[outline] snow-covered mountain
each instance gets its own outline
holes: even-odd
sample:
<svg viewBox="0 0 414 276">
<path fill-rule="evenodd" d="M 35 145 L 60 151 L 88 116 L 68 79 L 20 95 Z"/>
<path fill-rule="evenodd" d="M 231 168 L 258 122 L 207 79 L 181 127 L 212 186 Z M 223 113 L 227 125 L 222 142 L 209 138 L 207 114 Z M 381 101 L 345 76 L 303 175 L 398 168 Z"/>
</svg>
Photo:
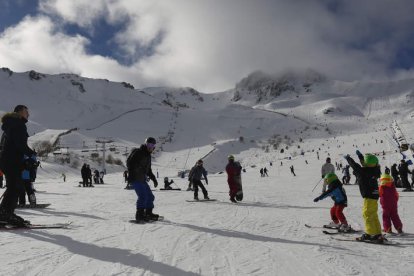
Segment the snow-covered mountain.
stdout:
<svg viewBox="0 0 414 276">
<path fill-rule="evenodd" d="M 414 80 L 363 82 L 346 82 L 331 80 L 312 70 L 301 72 L 289 72 L 279 75 L 272 75 L 261 72 L 254 72 L 236 84 L 234 88 L 224 92 L 205 94 L 190 88 L 159 87 L 138 89 L 127 83 L 119 83 L 98 79 L 90 79 L 71 74 L 48 75 L 35 72 L 15 73 L 5 67 L 0 72 L 0 113 L 10 111 L 16 104 L 26 104 L 30 110 L 29 130 L 31 137 L 30 141 L 35 147 L 48 140 L 54 149 L 63 148 L 68 152 L 75 152 L 81 158 L 89 158 L 92 150 L 97 148 L 96 139 L 103 137 L 113 140 L 110 146 L 112 158 L 123 160 L 132 147 L 140 143 L 148 136 L 153 136 L 160 140 L 157 158 L 165 158 L 171 152 L 183 150 L 193 152 L 184 160 L 174 160 L 178 167 L 187 168 L 197 159 L 207 155 L 210 170 L 217 171 L 222 167 L 229 152 L 236 154 L 254 148 L 269 148 L 273 150 L 296 144 L 301 140 L 347 133 L 356 133 L 368 130 L 373 131 L 386 128 L 394 120 L 405 122 L 414 120 Z"/>
</svg>

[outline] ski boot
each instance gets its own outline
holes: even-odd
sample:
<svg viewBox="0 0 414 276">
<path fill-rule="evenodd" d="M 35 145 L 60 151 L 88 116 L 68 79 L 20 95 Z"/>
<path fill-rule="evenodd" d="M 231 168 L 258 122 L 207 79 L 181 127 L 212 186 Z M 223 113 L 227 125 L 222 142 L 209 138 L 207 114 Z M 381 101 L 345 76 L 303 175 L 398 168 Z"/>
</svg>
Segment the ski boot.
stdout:
<svg viewBox="0 0 414 276">
<path fill-rule="evenodd" d="M 230 197 L 230 201 L 234 203 L 237 203 L 236 199 L 234 197 Z"/>
<path fill-rule="evenodd" d="M 150 209 L 146 209 L 146 219 L 149 221 L 157 221 L 159 219 L 159 215 L 157 214 L 155 214 L 152 212 L 153 208 L 148 208 Z"/>
<path fill-rule="evenodd" d="M 346 224 L 341 224 L 341 225 L 338 230 L 338 232 L 345 233 L 349 233 L 353 231 L 353 230 L 350 225 Z"/>
<path fill-rule="evenodd" d="M 340 225 L 339 223 L 332 221 L 328 224 L 323 226 L 325 227 L 323 228 L 338 229 L 339 229 Z"/>
<path fill-rule="evenodd" d="M 135 218 L 137 223 L 144 223 L 149 221 L 146 216 L 145 213 L 145 209 L 141 208 L 137 208 Z"/>
</svg>

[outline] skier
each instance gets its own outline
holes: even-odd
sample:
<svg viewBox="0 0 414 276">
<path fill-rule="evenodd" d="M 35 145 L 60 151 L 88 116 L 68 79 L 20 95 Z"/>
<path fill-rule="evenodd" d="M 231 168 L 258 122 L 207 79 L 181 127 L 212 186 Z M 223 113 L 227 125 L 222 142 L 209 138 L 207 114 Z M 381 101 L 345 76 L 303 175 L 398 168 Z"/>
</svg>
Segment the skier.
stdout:
<svg viewBox="0 0 414 276">
<path fill-rule="evenodd" d="M 103 180 L 105 173 L 106 172 L 102 171 L 99 173 L 99 182 L 100 184 L 104 184 L 104 180 Z"/>
<path fill-rule="evenodd" d="M 18 202 L 18 206 L 23 207 L 26 205 L 26 193 L 28 197 L 30 205 L 33 207 L 36 205 L 36 198 L 32 183 L 35 179 L 35 176 L 31 175 L 33 171 L 33 167 L 37 165 L 36 156 L 34 154 L 30 159 L 28 156 L 24 156 L 24 160 L 23 167 L 24 169 L 22 173 L 22 179 L 23 189 L 20 190 L 19 195 Z"/>
<path fill-rule="evenodd" d="M 294 177 L 295 176 L 296 176 L 295 172 L 294 171 L 294 167 L 292 164 L 290 167 L 290 170 Z"/>
<path fill-rule="evenodd" d="M 362 166 L 354 161 L 349 154 L 344 157 L 354 171 L 363 201 L 362 213 L 365 226 L 365 233 L 357 239 L 363 241 L 371 241 L 381 243 L 383 243 L 385 239 L 381 232 L 381 226 L 378 217 L 378 197 L 379 199 L 378 183 L 377 179 L 381 176 L 380 168 L 378 163 L 378 159 L 375 155 L 369 154 L 362 155 L 362 153 L 357 150 L 356 152 L 360 161 Z"/>
<path fill-rule="evenodd" d="M 164 180 L 164 189 L 169 190 L 173 188 L 170 186 L 170 185 L 175 182 L 172 180 L 169 181 L 168 177 L 165 177 Z"/>
<path fill-rule="evenodd" d="M 401 190 L 404 192 L 409 191 L 413 191 L 410 184 L 408 180 L 408 174 L 411 173 L 408 168 L 408 164 L 404 161 L 406 160 L 401 160 L 398 171 L 401 178 L 402 186 L 406 189 Z"/>
<path fill-rule="evenodd" d="M 131 153 L 127 159 L 127 163 L 129 179 L 128 180 L 133 186 L 138 197 L 136 205 L 136 213 L 135 218 L 137 222 L 144 222 L 154 220 L 158 220 L 159 215 L 153 213 L 154 203 L 153 204 L 155 198 L 146 180 L 147 175 L 153 182 L 155 187 L 159 186 L 157 180 L 151 169 L 151 157 L 156 145 L 156 140 L 152 137 L 148 137 L 142 145 L 138 148 L 133 149 Z"/>
<path fill-rule="evenodd" d="M 347 196 L 342 184 L 339 180 L 336 174 L 332 173 L 327 173 L 324 178 L 324 181 L 327 185 L 327 190 L 319 196 L 314 199 L 314 202 L 317 202 L 329 196 L 333 199 L 334 203 L 333 207 L 330 209 L 330 213 L 332 221 L 328 226 L 334 228 L 338 228 L 340 232 L 349 232 L 351 229 L 343 213 L 343 209 L 347 206 Z"/>
<path fill-rule="evenodd" d="M 22 181 L 21 177 L 22 171 L 23 156 L 25 155 L 30 157 L 36 153 L 28 147 L 27 142 L 29 136 L 27 132 L 26 124 L 28 121 L 29 115 L 28 108 L 22 104 L 15 107 L 14 112 L 5 114 L 1 120 L 3 133 L 0 142 L 0 170 L 2 170 L 6 177 L 6 190 L 0 205 L 0 221 L 6 222 L 11 225 L 18 226 L 24 226 L 31 223 L 14 214 L 17 203 L 19 192 L 22 187 Z"/>
<path fill-rule="evenodd" d="M 398 200 L 399 196 L 397 191 L 394 185 L 392 177 L 388 174 L 382 174 L 380 180 L 379 194 L 380 198 L 380 203 L 383 210 L 382 214 L 383 222 L 383 231 L 387 233 L 392 233 L 391 221 L 395 228 L 398 233 L 403 233 L 402 229 L 403 225 L 398 214 Z"/>
<path fill-rule="evenodd" d="M 188 177 L 188 180 L 192 182 L 194 190 L 194 200 L 199 200 L 198 195 L 198 187 L 200 187 L 203 193 L 204 197 L 204 199 L 209 199 L 207 190 L 205 188 L 201 181 L 203 175 L 206 182 L 206 185 L 208 185 L 207 173 L 203 166 L 203 162 L 200 158 L 200 160 L 198 160 L 196 164 L 191 170 Z"/>
<path fill-rule="evenodd" d="M 229 191 L 230 201 L 237 204 L 236 197 L 238 201 L 242 199 L 241 182 L 241 172 L 242 168 L 239 162 L 236 162 L 234 156 L 229 154 L 228 159 L 228 163 L 226 166 L 227 180 L 229 187 Z"/>
<path fill-rule="evenodd" d="M 394 181 L 395 188 L 396 187 L 401 187 L 399 181 L 399 173 L 397 168 L 397 164 L 395 162 L 391 167 L 391 175 Z"/>
<path fill-rule="evenodd" d="M 99 172 L 96 168 L 93 173 L 93 178 L 94 184 L 99 184 Z"/>
<path fill-rule="evenodd" d="M 268 172 L 267 174 L 268 171 L 266 167 L 263 169 L 263 176 L 268 176 Z"/>
<path fill-rule="evenodd" d="M 331 164 L 331 158 L 329 157 L 326 158 L 326 163 L 322 165 L 321 171 L 322 179 L 324 179 L 325 175 L 329 173 L 335 173 L 335 168 L 333 164 Z M 327 184 L 324 181 L 322 188 L 322 193 L 326 191 Z"/>
<path fill-rule="evenodd" d="M 343 171 L 343 176 L 342 180 L 343 184 L 349 184 L 350 182 L 350 170 L 349 172 L 350 167 L 351 166 L 347 165 L 343 168 L 342 173 Z"/>
<path fill-rule="evenodd" d="M 81 169 L 81 171 L 82 183 L 83 187 L 87 187 L 88 185 L 87 167 L 87 165 L 88 164 L 84 163 Z M 78 186 L 81 187 L 81 185 Z"/>
<path fill-rule="evenodd" d="M 264 171 L 262 167 L 259 172 L 260 172 L 261 177 L 264 177 Z"/>
</svg>

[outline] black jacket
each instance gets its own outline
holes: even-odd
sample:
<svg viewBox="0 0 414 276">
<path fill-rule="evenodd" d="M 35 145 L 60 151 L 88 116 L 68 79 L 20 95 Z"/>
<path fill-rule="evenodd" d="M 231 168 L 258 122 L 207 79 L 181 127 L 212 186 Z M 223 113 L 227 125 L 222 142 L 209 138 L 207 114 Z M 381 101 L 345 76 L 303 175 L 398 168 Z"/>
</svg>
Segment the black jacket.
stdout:
<svg viewBox="0 0 414 276">
<path fill-rule="evenodd" d="M 145 145 L 141 145 L 140 148 L 133 149 L 127 160 L 128 176 L 128 182 L 146 182 L 147 175 L 154 183 L 157 183 L 156 177 L 154 175 L 151 168 L 151 155 L 148 151 Z"/>
<path fill-rule="evenodd" d="M 22 167 L 24 155 L 30 157 L 36 153 L 27 145 L 29 135 L 28 135 L 26 126 L 27 120 L 23 118 L 18 114 L 13 112 L 14 113 L 8 113 L 3 116 L 1 120 L 3 133 L 1 140 L 1 147 L 0 168 L 4 168 L 5 170 L 14 169 L 19 169 Z"/>
<path fill-rule="evenodd" d="M 363 167 L 359 164 L 354 161 L 350 156 L 346 160 L 354 171 L 354 175 L 356 176 L 362 198 L 366 198 L 377 199 L 379 198 L 378 183 L 377 179 L 380 178 L 381 172 L 379 167 Z"/>
</svg>

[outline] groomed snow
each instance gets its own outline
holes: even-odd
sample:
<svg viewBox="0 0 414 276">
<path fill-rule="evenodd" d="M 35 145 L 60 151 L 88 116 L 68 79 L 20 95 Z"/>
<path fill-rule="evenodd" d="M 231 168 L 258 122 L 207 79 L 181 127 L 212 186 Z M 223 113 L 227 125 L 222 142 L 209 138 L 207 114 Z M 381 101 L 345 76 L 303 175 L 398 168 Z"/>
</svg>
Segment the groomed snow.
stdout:
<svg viewBox="0 0 414 276">
<path fill-rule="evenodd" d="M 49 208 L 36 210 L 17 210 L 18 214 L 36 223 L 74 222 L 71 230 L 62 229 L 2 231 L 0 257 L 1 275 L 333 275 L 412 275 L 414 268 L 414 223 L 412 219 L 414 193 L 400 193 L 399 211 L 407 236 L 389 238 L 400 246 L 386 246 L 333 240 L 316 228 L 311 229 L 304 227 L 305 223 L 317 226 L 329 222 L 329 209 L 333 202 L 329 198 L 317 203 L 311 201 L 320 193 L 321 185 L 311 192 L 320 178 L 320 168 L 329 151 L 334 162 L 343 162 L 342 153 L 354 154 L 356 141 L 360 150 L 364 152 L 381 152 L 384 148 L 388 153 L 380 159 L 382 165 L 389 165 L 399 160 L 400 155 L 379 142 L 382 134 L 371 133 L 320 140 L 316 139 L 307 142 L 307 148 L 321 148 L 319 161 L 315 152 L 307 152 L 290 160 L 278 160 L 279 154 L 262 152 L 258 158 L 248 150 L 235 157 L 245 163 L 256 161 L 257 168 L 246 167 L 247 171 L 243 174 L 244 200 L 237 205 L 228 201 L 228 190 L 225 174 L 209 174 L 208 194 L 217 202 L 188 203 L 186 199 L 192 199 L 192 193 L 185 191 L 188 181 L 176 177 L 176 169 L 171 167 L 171 158 L 160 158 L 155 162 L 154 171 L 159 171 L 160 186 L 154 193 L 156 198 L 154 211 L 166 217 L 164 221 L 141 225 L 132 224 L 127 221 L 134 217 L 136 196 L 134 191 L 124 189 L 122 173 L 112 173 L 105 177 L 106 184 L 88 188 L 77 188 L 80 177 L 76 171 L 54 164 L 43 163 L 36 184 L 38 203 L 52 203 Z M 348 194 L 349 206 L 344 210 L 349 222 L 355 229 L 364 229 L 361 213 L 362 200 L 357 185 L 344 186 Z M 183 191 L 159 191 L 164 176 L 172 177 Z M 260 178 L 258 169 L 265 166 L 269 169 L 269 177 Z M 297 175 L 293 177 L 289 170 L 289 165 L 294 165 Z M 66 184 L 59 175 L 64 171 L 68 174 Z M 273 166 L 269 166 L 269 160 L 273 160 Z"/>
</svg>

